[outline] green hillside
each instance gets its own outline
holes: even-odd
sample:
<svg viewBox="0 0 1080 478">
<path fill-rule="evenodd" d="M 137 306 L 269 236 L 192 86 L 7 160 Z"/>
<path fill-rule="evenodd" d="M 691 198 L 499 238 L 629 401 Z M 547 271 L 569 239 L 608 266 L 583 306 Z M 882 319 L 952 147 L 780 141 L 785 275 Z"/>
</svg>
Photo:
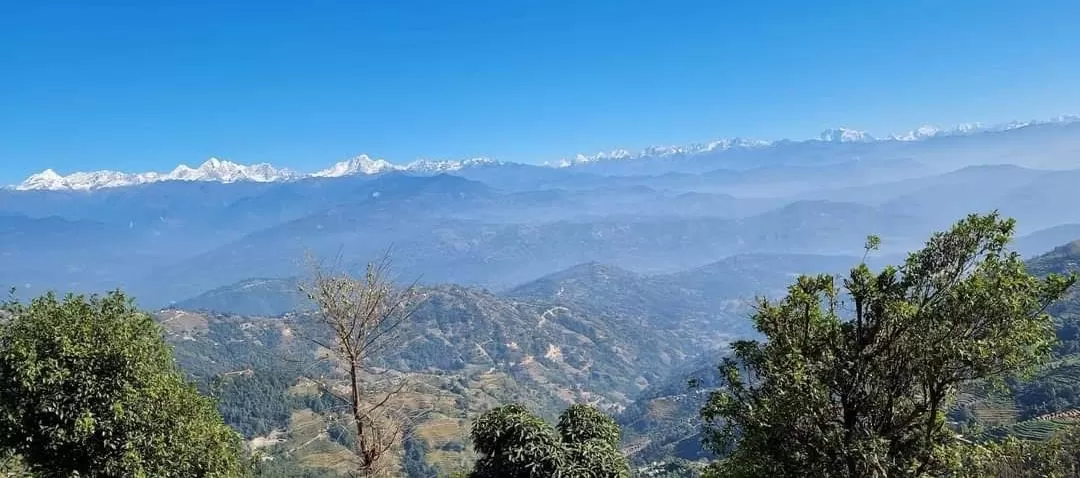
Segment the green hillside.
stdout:
<svg viewBox="0 0 1080 478">
<path fill-rule="evenodd" d="M 549 418 L 570 403 L 591 403 L 616 413 L 650 385 L 662 381 L 665 373 L 704 346 L 717 347 L 719 342 L 684 341 L 671 331 L 651 325 L 643 318 L 611 313 L 590 313 L 570 304 L 561 305 L 536 299 L 502 297 L 483 290 L 452 286 L 420 289 L 422 302 L 400 333 L 403 340 L 380 356 L 380 366 L 408 378 L 410 385 L 400 405 L 423 415 L 414 424 L 408 446 L 396 452 L 419 470 L 429 466 L 448 473 L 471 461 L 468 440 L 469 423 L 480 413 L 501 403 L 522 402 Z M 349 452 L 335 436 L 340 421 L 338 405 L 328 396 L 321 396 L 306 378 L 327 373 L 332 364 L 315 363 L 320 350 L 304 337 L 320 337 L 311 317 L 302 313 L 270 318 L 169 309 L 156 315 L 167 329 L 181 367 L 205 382 L 207 390 L 221 398 L 226 421 L 244 433 L 249 445 L 282 460 L 290 457 L 304 466 L 330 470 L 347 467 Z"/>
</svg>

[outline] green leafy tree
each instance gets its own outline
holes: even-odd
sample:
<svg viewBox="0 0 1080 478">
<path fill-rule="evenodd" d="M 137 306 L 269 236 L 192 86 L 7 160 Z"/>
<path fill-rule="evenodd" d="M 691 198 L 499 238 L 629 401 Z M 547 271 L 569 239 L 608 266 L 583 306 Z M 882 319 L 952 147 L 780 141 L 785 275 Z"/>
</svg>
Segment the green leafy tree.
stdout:
<svg viewBox="0 0 1080 478">
<path fill-rule="evenodd" d="M 479 417 L 474 424 L 471 434 L 475 450 L 482 455 L 477 461 L 472 477 L 477 478 L 492 478 L 497 477 L 518 478 L 552 476 L 563 466 L 565 451 L 557 432 L 549 425 L 522 405 L 512 404 L 490 410 Z"/>
<path fill-rule="evenodd" d="M 968 216 L 946 232 L 934 234 L 922 250 L 910 254 L 904 264 L 874 273 L 864 264 L 857 265 L 843 282 L 844 298 L 832 276 L 800 277 L 781 301 L 760 300 L 752 320 L 767 341 L 741 341 L 733 344 L 733 356 L 723 361 L 721 389 L 713 393 L 701 412 L 708 425 L 706 445 L 726 459 L 712 467 L 713 476 L 778 477 L 804 476 L 861 477 L 939 476 L 957 468 L 967 448 L 946 425 L 945 417 L 959 384 L 978 379 L 1000 380 L 1009 374 L 1027 371 L 1045 359 L 1055 342 L 1053 322 L 1043 310 L 1071 286 L 1076 277 L 1051 276 L 1042 280 L 1028 274 L 1019 255 L 1007 250 L 1015 224 L 994 214 Z M 877 247 L 879 240 L 871 237 L 867 250 Z"/>
<path fill-rule="evenodd" d="M 20 456 L 23 466 L 35 476 L 50 477 L 84 476 L 89 477 L 229 477 L 250 475 L 250 464 L 244 457 L 240 436 L 224 424 L 212 401 L 200 395 L 179 371 L 157 325 L 119 291 L 100 297 L 68 296 L 62 300 L 50 293 L 28 303 L 5 302 L 0 327 L 0 448 Z"/>
<path fill-rule="evenodd" d="M 588 405 L 573 405 L 563 412 L 556 427 L 552 427 L 522 405 L 511 404 L 488 411 L 474 423 L 472 434 L 475 450 L 481 454 L 471 475 L 475 478 L 514 477 L 529 478 L 549 477 L 584 478 L 620 478 L 629 476 L 628 463 L 618 448 L 620 433 L 619 427 L 609 416 Z"/>
<path fill-rule="evenodd" d="M 565 472 L 562 476 L 573 477 L 611 477 L 628 476 L 628 467 L 626 459 L 619 449 L 620 429 L 613 419 L 596 408 L 582 404 L 576 404 L 569 407 L 560 415 L 557 428 L 563 444 L 566 448 Z"/>
</svg>

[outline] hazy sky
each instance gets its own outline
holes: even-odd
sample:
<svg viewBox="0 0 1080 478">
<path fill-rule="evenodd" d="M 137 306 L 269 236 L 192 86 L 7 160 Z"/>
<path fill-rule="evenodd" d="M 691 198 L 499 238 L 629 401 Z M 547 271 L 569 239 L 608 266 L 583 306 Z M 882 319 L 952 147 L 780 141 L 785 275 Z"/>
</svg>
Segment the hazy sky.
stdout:
<svg viewBox="0 0 1080 478">
<path fill-rule="evenodd" d="M 848 126 L 883 135 L 927 123 L 998 122 L 1080 112 L 1080 2 L 1075 0 L 817 1 L 544 0 L 328 2 L 122 1 L 0 1 L 0 183 L 10 183 L 50 166 L 62 173 L 89 169 L 168 170 L 178 163 L 198 164 L 211 155 L 246 163 L 264 161 L 309 171 L 361 152 L 400 163 L 419 158 L 448 159 L 483 156 L 534 163 L 603 150 L 686 143 L 723 137 L 810 138 L 826 127 Z"/>
</svg>

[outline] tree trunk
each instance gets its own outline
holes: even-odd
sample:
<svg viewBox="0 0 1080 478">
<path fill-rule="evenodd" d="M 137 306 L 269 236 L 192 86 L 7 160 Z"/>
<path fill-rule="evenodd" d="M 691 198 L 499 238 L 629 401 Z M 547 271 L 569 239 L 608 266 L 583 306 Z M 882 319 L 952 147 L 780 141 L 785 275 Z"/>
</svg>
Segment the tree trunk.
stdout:
<svg viewBox="0 0 1080 478">
<path fill-rule="evenodd" d="M 372 456 L 372 451 L 368 445 L 365 436 L 364 414 L 362 410 L 361 395 L 359 384 L 359 365 L 356 359 L 350 359 L 350 381 L 352 408 L 352 412 L 357 433 L 356 444 L 357 453 L 360 458 L 360 468 L 361 476 L 368 477 L 374 476 L 374 462 L 376 457 Z"/>
</svg>

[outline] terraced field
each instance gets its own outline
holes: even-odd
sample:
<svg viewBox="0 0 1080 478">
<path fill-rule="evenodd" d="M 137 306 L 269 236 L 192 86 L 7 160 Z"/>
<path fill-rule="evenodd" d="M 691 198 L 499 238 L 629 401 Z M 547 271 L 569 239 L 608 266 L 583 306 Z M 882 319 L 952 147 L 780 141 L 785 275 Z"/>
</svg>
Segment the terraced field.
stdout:
<svg viewBox="0 0 1080 478">
<path fill-rule="evenodd" d="M 979 422 L 989 427 L 1006 425 L 1017 422 L 1019 415 L 1018 410 L 1014 402 L 1010 398 L 994 397 L 982 399 L 974 403 L 971 407 L 973 413 Z"/>
<path fill-rule="evenodd" d="M 1027 420 L 989 431 L 993 435 L 1002 436 L 1007 433 L 1026 440 L 1044 440 L 1050 437 L 1056 431 L 1068 426 L 1071 423 L 1051 420 Z"/>
<path fill-rule="evenodd" d="M 1064 359 L 1053 362 L 1044 367 L 1042 371 L 1038 374 L 1037 379 L 1049 381 L 1059 385 L 1071 385 L 1080 382 L 1080 357 L 1071 356 Z"/>
<path fill-rule="evenodd" d="M 1015 395 L 995 390 L 985 386 L 972 386 L 958 395 L 955 410 L 966 409 L 988 436 L 1002 437 L 1008 434 L 1026 440 L 1045 440 L 1062 428 L 1080 423 L 1080 409 L 1056 410 L 1034 416 L 1032 404 L 1022 402 L 1040 397 L 1037 393 L 1032 391 L 1038 387 L 1058 387 L 1073 386 L 1080 382 L 1080 361 L 1075 357 L 1070 357 L 1045 367 L 1028 382 L 1021 382 L 1014 386 Z"/>
</svg>

